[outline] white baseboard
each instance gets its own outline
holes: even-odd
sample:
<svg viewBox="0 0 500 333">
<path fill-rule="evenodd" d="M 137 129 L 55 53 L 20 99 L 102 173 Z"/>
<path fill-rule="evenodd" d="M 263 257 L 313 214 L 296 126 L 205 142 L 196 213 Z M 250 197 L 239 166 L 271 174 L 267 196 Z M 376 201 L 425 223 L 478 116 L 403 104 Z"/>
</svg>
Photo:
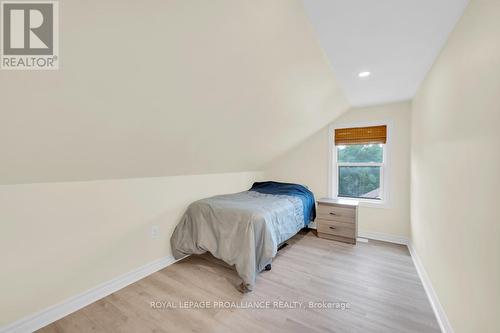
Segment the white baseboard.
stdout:
<svg viewBox="0 0 500 333">
<path fill-rule="evenodd" d="M 358 237 L 365 238 L 382 241 L 398 244 L 407 245 L 409 244 L 409 240 L 407 237 L 388 234 L 376 232 L 371 232 L 359 231 L 358 233 Z"/>
<path fill-rule="evenodd" d="M 122 275 L 80 294 L 72 297 L 61 303 L 50 307 L 35 314 L 28 316 L 6 326 L 0 328 L 0 333 L 21 333 L 32 332 L 41 328 L 92 303 L 137 281 L 145 277 L 170 265 L 177 261 L 171 256 L 169 256 L 149 263 L 130 272 Z"/>
<path fill-rule="evenodd" d="M 453 329 L 443 308 L 433 287 L 429 277 L 420 259 L 411 242 L 409 242 L 408 247 L 410 253 L 419 276 L 429 300 L 436 317 L 439 325 L 443 333 L 454 333 Z"/>
</svg>

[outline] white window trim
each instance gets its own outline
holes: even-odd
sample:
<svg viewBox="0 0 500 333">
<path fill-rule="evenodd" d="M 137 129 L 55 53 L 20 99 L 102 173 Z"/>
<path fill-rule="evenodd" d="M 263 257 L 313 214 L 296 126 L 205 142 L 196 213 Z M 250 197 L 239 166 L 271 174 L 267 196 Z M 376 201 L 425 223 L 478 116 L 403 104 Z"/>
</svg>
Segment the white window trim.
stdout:
<svg viewBox="0 0 500 333">
<path fill-rule="evenodd" d="M 369 122 L 363 122 L 345 123 L 333 124 L 329 126 L 328 135 L 328 154 L 329 158 L 328 177 L 328 193 L 330 198 L 338 199 L 344 201 L 350 201 L 359 202 L 360 206 L 380 208 L 389 208 L 391 203 L 390 198 L 390 178 L 391 174 L 390 170 L 391 160 L 391 139 L 392 121 L 371 121 Z M 336 147 L 334 143 L 334 134 L 336 129 L 359 127 L 379 126 L 382 125 L 387 125 L 387 142 L 384 148 L 384 164 L 381 170 L 382 181 L 381 186 L 381 200 L 373 199 L 352 198 L 338 197 L 338 188 L 337 184 L 338 180 L 338 175 Z M 381 165 L 381 163 L 371 163 L 370 165 L 374 166 Z M 360 163 L 350 163 L 350 164 L 355 165 Z M 361 164 L 365 165 L 368 163 L 362 163 Z M 343 163 L 343 165 L 347 165 L 347 163 Z"/>
</svg>

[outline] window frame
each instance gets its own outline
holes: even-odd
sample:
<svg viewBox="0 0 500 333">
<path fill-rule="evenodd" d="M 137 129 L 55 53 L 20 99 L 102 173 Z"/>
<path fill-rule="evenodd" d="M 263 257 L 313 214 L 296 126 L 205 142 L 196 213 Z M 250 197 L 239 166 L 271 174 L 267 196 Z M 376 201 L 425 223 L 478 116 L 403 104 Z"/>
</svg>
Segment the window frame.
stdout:
<svg viewBox="0 0 500 333">
<path fill-rule="evenodd" d="M 388 208 L 390 205 L 389 181 L 390 177 L 390 155 L 391 133 L 392 125 L 390 121 L 377 121 L 373 122 L 361 122 L 346 124 L 346 123 L 331 125 L 328 132 L 329 165 L 328 172 L 329 177 L 328 181 L 329 185 L 329 197 L 343 201 L 358 202 L 362 206 L 382 208 Z M 348 162 L 338 162 L 337 148 L 334 142 L 334 137 L 335 129 L 358 127 L 379 126 L 382 125 L 387 126 L 387 140 L 383 150 L 383 163 L 371 162 L 356 163 Z M 380 199 L 359 198 L 347 197 L 338 197 L 338 188 L 339 166 L 381 166 L 380 177 Z"/>
</svg>

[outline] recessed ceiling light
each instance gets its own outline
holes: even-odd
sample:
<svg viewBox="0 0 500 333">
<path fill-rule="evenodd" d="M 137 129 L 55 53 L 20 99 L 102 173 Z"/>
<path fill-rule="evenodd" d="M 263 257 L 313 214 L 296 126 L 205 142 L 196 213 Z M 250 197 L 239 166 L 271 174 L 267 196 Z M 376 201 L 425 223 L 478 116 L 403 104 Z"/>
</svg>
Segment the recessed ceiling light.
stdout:
<svg viewBox="0 0 500 333">
<path fill-rule="evenodd" d="M 367 71 L 362 71 L 364 72 L 360 72 L 358 75 L 359 78 L 368 78 L 371 74 L 371 72 Z"/>
</svg>

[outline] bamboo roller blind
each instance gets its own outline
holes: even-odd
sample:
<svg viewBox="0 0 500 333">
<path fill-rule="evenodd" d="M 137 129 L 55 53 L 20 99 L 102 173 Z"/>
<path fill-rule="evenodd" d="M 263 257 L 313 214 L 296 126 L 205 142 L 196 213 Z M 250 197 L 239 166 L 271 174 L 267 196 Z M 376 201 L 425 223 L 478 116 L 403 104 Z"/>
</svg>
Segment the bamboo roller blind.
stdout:
<svg viewBox="0 0 500 333">
<path fill-rule="evenodd" d="M 386 124 L 381 126 L 362 127 L 356 128 L 351 128 L 335 129 L 335 145 L 342 145 L 365 144 L 385 144 L 387 140 L 387 128 Z"/>
</svg>

